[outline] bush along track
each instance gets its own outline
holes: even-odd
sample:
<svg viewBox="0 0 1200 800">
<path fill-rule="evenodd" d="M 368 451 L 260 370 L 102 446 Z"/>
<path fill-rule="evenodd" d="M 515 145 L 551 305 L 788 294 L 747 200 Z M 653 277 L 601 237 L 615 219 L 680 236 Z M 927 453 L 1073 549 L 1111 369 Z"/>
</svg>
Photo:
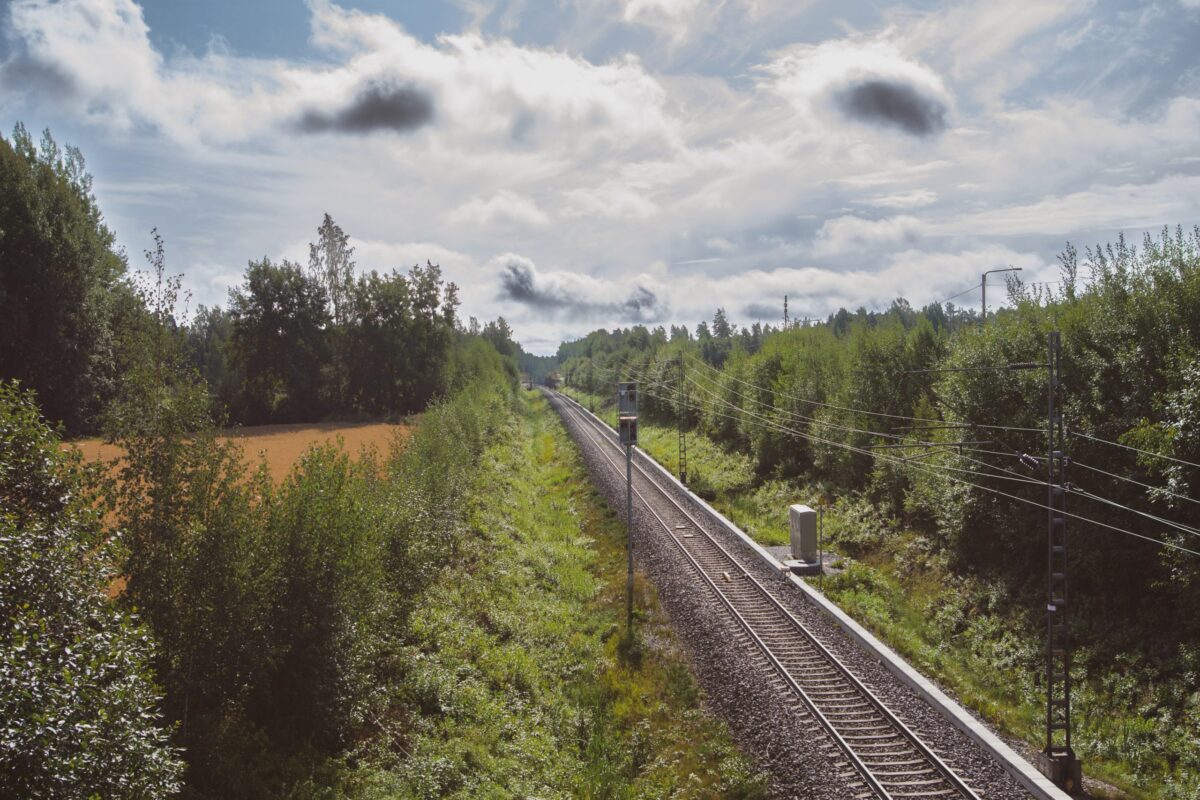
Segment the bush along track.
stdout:
<svg viewBox="0 0 1200 800">
<path fill-rule="evenodd" d="M 590 485 L 576 451 L 544 400 L 529 392 L 511 424 L 484 456 L 470 508 L 471 532 L 457 564 L 434 585 L 412 618 L 411 667 L 403 685 L 411 720 L 394 764 L 358 775 L 362 796 L 415 797 L 758 797 L 767 783 L 733 747 L 723 726 L 699 708 L 699 692 L 647 587 L 640 586 L 643 614 L 636 643 L 626 643 L 620 623 L 623 607 L 623 527 Z"/>
</svg>

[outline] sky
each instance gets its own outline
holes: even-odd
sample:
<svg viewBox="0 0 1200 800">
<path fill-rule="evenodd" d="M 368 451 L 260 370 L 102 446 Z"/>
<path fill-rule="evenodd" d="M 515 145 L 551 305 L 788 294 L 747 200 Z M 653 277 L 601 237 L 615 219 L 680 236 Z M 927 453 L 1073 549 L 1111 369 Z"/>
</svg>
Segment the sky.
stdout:
<svg viewBox="0 0 1200 800">
<path fill-rule="evenodd" d="M 302 261 L 326 212 L 350 235 L 359 269 L 402 270 L 430 259 L 462 288 L 463 316 L 505 317 L 528 351 L 544 353 L 597 327 L 695 323 L 722 307 L 735 323 L 779 322 L 786 293 L 792 318 L 822 318 L 838 308 L 882 308 L 901 295 L 916 306 L 947 299 L 974 306 L 983 270 L 1017 266 L 1028 283 L 1058 280 L 1057 255 L 1068 241 L 1081 247 L 1200 221 L 1200 0 L 1143 3 L 1072 0 L 889 3 L 812 0 L 370 0 L 336 3 L 329 0 L 7 0 L 0 4 L 0 123 L 6 133 L 18 121 L 83 150 L 105 218 L 136 269 L 156 227 L 165 238 L 169 270 L 183 273 L 194 304 L 225 305 L 251 259 Z M 1003 276 L 991 276 L 988 305 L 1004 299 Z"/>
</svg>

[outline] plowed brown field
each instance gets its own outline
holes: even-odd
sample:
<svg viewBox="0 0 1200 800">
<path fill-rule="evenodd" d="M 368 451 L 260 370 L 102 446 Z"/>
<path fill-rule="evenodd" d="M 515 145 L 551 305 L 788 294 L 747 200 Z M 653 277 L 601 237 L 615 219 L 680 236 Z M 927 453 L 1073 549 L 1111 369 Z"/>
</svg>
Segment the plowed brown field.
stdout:
<svg viewBox="0 0 1200 800">
<path fill-rule="evenodd" d="M 378 423 L 327 423 L 260 426 L 230 429 L 223 438 L 235 441 L 242 446 L 246 460 L 253 466 L 264 458 L 275 481 L 281 482 L 306 450 L 314 444 L 334 441 L 340 436 L 348 453 L 356 459 L 364 446 L 375 446 L 381 455 L 386 455 L 393 437 L 397 435 L 405 438 L 411 433 L 412 425 Z M 86 439 L 63 444 L 64 447 L 77 447 L 87 461 L 103 460 L 111 461 L 122 456 L 120 447 L 104 444 L 100 439 Z"/>
</svg>

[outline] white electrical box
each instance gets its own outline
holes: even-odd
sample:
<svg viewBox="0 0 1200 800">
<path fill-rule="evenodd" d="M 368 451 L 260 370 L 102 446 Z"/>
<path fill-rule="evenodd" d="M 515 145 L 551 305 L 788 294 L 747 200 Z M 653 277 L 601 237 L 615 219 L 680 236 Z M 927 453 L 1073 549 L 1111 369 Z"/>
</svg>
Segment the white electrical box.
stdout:
<svg viewBox="0 0 1200 800">
<path fill-rule="evenodd" d="M 806 505 L 796 504 L 789 507 L 790 541 L 792 558 L 806 563 L 815 563 L 818 559 L 817 534 L 817 512 Z"/>
</svg>

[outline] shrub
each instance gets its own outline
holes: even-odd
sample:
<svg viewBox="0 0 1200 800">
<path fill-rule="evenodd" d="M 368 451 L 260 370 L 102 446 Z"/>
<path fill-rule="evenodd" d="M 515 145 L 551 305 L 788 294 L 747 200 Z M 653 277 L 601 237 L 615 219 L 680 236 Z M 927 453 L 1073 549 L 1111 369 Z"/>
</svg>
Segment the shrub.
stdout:
<svg viewBox="0 0 1200 800">
<path fill-rule="evenodd" d="M 182 764 L 159 723 L 159 696 L 151 675 L 152 640 L 146 628 L 107 599 L 103 589 L 111 578 L 112 544 L 103 542 L 99 515 L 90 502 L 94 497 L 76 459 L 60 452 L 58 439 L 40 417 L 32 393 L 21 393 L 11 384 L 0 384 L 0 720 L 0 796 L 36 798 L 137 798 L 166 796 L 177 791 Z"/>
</svg>

